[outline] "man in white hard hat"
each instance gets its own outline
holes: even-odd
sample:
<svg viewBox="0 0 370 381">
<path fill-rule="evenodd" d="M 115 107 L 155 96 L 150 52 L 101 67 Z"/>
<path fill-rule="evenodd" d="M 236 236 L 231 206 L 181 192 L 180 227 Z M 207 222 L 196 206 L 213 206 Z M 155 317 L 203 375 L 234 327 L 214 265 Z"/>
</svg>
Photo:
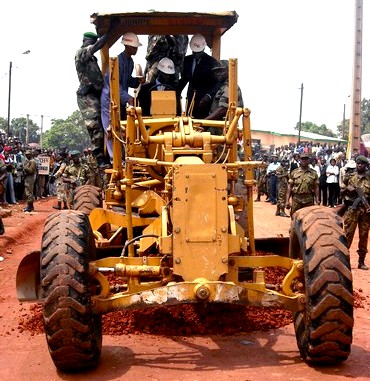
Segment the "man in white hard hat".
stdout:
<svg viewBox="0 0 370 381">
<path fill-rule="evenodd" d="M 158 71 L 157 78 L 151 81 L 144 84 L 141 88 L 138 97 L 139 101 L 139 105 L 142 109 L 143 116 L 148 116 L 152 113 L 150 112 L 151 104 L 151 91 L 177 90 L 176 72 L 174 62 L 170 59 L 164 56 L 158 63 L 157 67 Z M 181 111 L 180 99 L 177 92 L 177 115 L 180 115 Z"/>
<path fill-rule="evenodd" d="M 126 32 L 122 37 L 121 43 L 125 46 L 124 51 L 118 55 L 119 69 L 119 85 L 121 109 L 121 119 L 125 119 L 126 115 L 126 108 L 127 104 L 132 105 L 134 104 L 134 99 L 128 92 L 128 88 L 137 88 L 144 80 L 144 78 L 136 78 L 131 75 L 134 69 L 134 63 L 132 56 L 136 55 L 138 48 L 142 46 L 137 35 L 131 32 Z M 104 77 L 104 84 L 101 97 L 101 113 L 102 121 L 105 132 L 107 132 L 110 120 L 109 119 L 110 114 L 109 111 L 110 104 L 109 73 L 107 72 Z M 107 139 L 107 147 L 109 155 L 112 159 L 112 141 Z"/>
<path fill-rule="evenodd" d="M 198 34 L 194 34 L 190 41 L 189 46 L 192 51 L 192 54 L 185 57 L 184 60 L 184 66 L 178 88 L 179 88 L 180 94 L 188 83 L 187 98 L 187 114 L 191 113 L 194 118 L 204 118 L 208 116 L 212 98 L 212 90 L 217 83 L 215 78 L 212 73 L 212 68 L 217 65 L 218 61 L 204 51 L 207 45 L 204 35 Z"/>
<path fill-rule="evenodd" d="M 178 81 L 183 70 L 183 62 L 187 51 L 189 40 L 188 35 L 149 35 L 147 48 L 145 74 L 148 82 L 152 82 L 158 73 L 157 67 L 158 63 L 161 59 L 166 57 L 171 59 L 175 66 L 175 76 Z"/>
</svg>

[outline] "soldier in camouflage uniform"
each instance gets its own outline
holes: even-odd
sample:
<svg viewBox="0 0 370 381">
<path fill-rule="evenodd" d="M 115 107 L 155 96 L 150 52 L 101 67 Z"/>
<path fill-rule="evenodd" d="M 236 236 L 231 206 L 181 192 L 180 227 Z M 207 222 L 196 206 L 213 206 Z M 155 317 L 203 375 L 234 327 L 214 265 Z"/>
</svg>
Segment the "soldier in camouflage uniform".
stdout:
<svg viewBox="0 0 370 381">
<path fill-rule="evenodd" d="M 30 149 L 25 152 L 26 159 L 23 165 L 24 187 L 25 197 L 27 201 L 27 207 L 22 210 L 25 212 L 30 212 L 34 210 L 33 204 L 34 200 L 34 188 L 36 176 L 37 169 L 37 165 L 35 160 Z"/>
<path fill-rule="evenodd" d="M 309 167 L 309 154 L 302 154 L 300 157 L 300 167 L 291 172 L 288 182 L 288 188 L 286 196 L 286 208 L 291 210 L 291 218 L 296 211 L 302 208 L 314 205 L 315 203 L 319 205 L 319 181 L 317 172 Z M 292 206 L 290 203 L 290 198 L 292 195 Z"/>
<path fill-rule="evenodd" d="M 101 174 L 97 169 L 97 163 L 95 158 L 92 154 L 88 149 L 88 153 L 85 157 L 84 165 L 85 164 L 87 168 L 86 177 L 86 184 L 93 185 L 93 186 L 102 187 L 102 181 Z"/>
<path fill-rule="evenodd" d="M 93 146 L 92 152 L 96 159 L 99 167 L 106 168 L 108 165 L 104 155 L 104 132 L 101 120 L 101 103 L 100 99 L 104 81 L 103 76 L 94 53 L 100 49 L 104 43 L 104 37 L 98 41 L 98 35 L 88 32 L 83 35 L 83 42 L 81 48 L 76 52 L 75 59 L 75 66 L 80 84 L 77 93 L 77 102 L 84 121 L 85 126 L 89 134 L 92 146 Z"/>
<path fill-rule="evenodd" d="M 346 187 L 340 192 L 347 198 L 346 203 L 348 207 L 344 215 L 344 228 L 346 236 L 348 249 L 350 248 L 352 243 L 356 228 L 358 225 L 359 237 L 359 241 L 357 253 L 359 257 L 358 264 L 358 268 L 364 270 L 368 270 L 368 266 L 365 265 L 365 259 L 367 252 L 368 241 L 370 225 L 370 207 L 362 202 L 357 202 L 358 194 L 355 189 L 360 188 L 369 205 L 370 201 L 370 175 L 367 171 L 369 163 L 365 156 L 360 155 L 356 159 L 356 172 L 347 174 L 342 181 Z"/>
<path fill-rule="evenodd" d="M 73 205 L 74 190 L 79 186 L 85 184 L 86 180 L 86 174 L 88 170 L 86 165 L 82 164 L 80 160 L 80 152 L 76 150 L 70 152 L 71 160 L 71 164 L 67 165 L 62 175 L 62 179 L 66 186 L 66 196 L 68 208 L 72 209 Z"/>
<path fill-rule="evenodd" d="M 205 119 L 214 120 L 223 120 L 225 117 L 228 109 L 229 103 L 229 87 L 228 76 L 229 72 L 228 67 L 228 60 L 221 60 L 211 69 L 215 82 L 217 82 L 217 86 L 212 90 L 215 91 L 210 108 L 209 115 L 205 117 Z M 241 89 L 238 85 L 237 94 L 237 107 L 244 107 Z M 212 127 L 208 130 L 210 130 L 211 134 L 222 135 L 223 133 L 222 129 Z"/>
<path fill-rule="evenodd" d="M 264 165 L 258 169 L 257 176 L 257 197 L 255 201 L 257 202 L 261 201 L 260 197 L 264 194 L 268 196 L 268 193 L 266 185 L 266 176 L 268 161 L 268 157 L 265 153 L 263 156 L 263 163 Z"/>
<path fill-rule="evenodd" d="M 285 212 L 285 207 L 286 197 L 288 185 L 288 180 L 289 176 L 288 171 L 289 162 L 286 160 L 282 160 L 281 164 L 276 170 L 276 176 L 278 180 L 277 188 L 278 190 L 277 205 L 277 209 L 275 214 L 276 216 L 289 217 Z"/>
<path fill-rule="evenodd" d="M 57 195 L 57 205 L 52 207 L 55 209 L 60 210 L 62 209 L 62 203 L 63 205 L 63 209 L 67 209 L 66 187 L 66 183 L 64 182 L 63 181 L 62 176 L 65 170 L 65 169 L 69 163 L 67 156 L 67 152 L 61 152 L 58 156 L 57 162 L 57 166 L 56 171 L 52 174 L 55 179 Z"/>
</svg>

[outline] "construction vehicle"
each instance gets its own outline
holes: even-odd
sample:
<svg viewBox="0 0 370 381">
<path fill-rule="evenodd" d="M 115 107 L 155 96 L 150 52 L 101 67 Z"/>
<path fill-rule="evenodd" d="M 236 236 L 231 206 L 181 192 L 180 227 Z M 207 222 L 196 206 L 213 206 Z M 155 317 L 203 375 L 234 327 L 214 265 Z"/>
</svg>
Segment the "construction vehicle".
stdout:
<svg viewBox="0 0 370 381">
<path fill-rule="evenodd" d="M 282 307 L 292 311 L 298 347 L 302 358 L 309 363 L 337 363 L 347 359 L 350 353 L 353 323 L 353 294 L 349 252 L 345 244 L 341 218 L 319 206 L 309 207 L 296 212 L 292 221 L 290 237 L 258 239 L 254 236 L 253 203 L 254 169 L 263 164 L 252 160 L 250 109 L 237 107 L 237 58 L 229 58 L 229 107 L 225 120 L 200 120 L 184 114 L 176 115 L 174 91 L 153 92 L 151 117 L 142 117 L 140 106 L 128 106 L 126 120 L 120 121 L 117 58 L 109 56 L 109 49 L 124 32 L 131 31 L 139 35 L 204 34 L 215 58 L 220 59 L 221 36 L 237 22 L 238 14 L 232 11 L 221 13 L 183 13 L 161 12 L 109 14 L 93 14 L 92 19 L 100 36 L 110 30 L 106 45 L 102 50 L 102 68 L 109 69 L 111 85 L 111 123 L 113 139 L 113 170 L 107 170 L 111 178 L 102 198 L 99 189 L 84 184 L 75 191 L 74 210 L 63 210 L 50 215 L 45 222 L 41 250 L 29 254 L 20 263 L 17 274 L 17 294 L 20 301 L 41 301 L 47 342 L 52 359 L 57 368 L 64 371 L 74 371 L 96 366 L 100 357 L 102 342 L 101 316 L 112 311 L 189 303 L 216 303 Z M 270 267 L 285 268 L 286 274 L 280 284 L 270 285 L 265 280 L 265 270 Z M 239 162 L 237 155 L 237 130 L 239 122 L 243 126 L 244 160 Z M 220 128 L 222 135 L 213 135 L 207 131 L 209 127 Z M 239 170 L 243 171 L 243 183 L 240 182 Z M 109 29 L 114 19 L 116 27 Z"/>
</svg>

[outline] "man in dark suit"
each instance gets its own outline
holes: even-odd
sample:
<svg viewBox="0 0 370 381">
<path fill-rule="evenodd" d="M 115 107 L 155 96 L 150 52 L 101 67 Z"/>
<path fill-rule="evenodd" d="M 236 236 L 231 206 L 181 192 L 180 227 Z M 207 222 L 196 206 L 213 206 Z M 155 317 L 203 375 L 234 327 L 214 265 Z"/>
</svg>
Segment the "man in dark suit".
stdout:
<svg viewBox="0 0 370 381">
<path fill-rule="evenodd" d="M 327 177 L 326 173 L 327 165 L 325 158 L 321 158 L 319 167 L 320 167 L 319 188 L 319 201 L 322 202 L 322 206 L 327 206 L 328 197 L 327 194 L 327 187 L 328 189 L 327 182 L 326 183 Z"/>
<path fill-rule="evenodd" d="M 185 57 L 184 60 L 184 68 L 179 83 L 178 90 L 180 94 L 188 83 L 186 114 L 196 118 L 201 119 L 208 116 L 214 91 L 214 88 L 217 82 L 211 70 L 214 67 L 218 64 L 217 60 L 203 51 L 207 44 L 204 36 L 196 33 L 191 39 L 189 44 L 192 54 Z"/>
<path fill-rule="evenodd" d="M 151 116 L 151 91 L 158 91 L 171 90 L 176 91 L 176 86 L 177 86 L 175 66 L 173 61 L 169 58 L 165 57 L 158 62 L 157 69 L 157 77 L 150 82 L 148 82 L 142 85 L 138 95 L 139 105 L 142 109 L 142 116 Z M 176 111 L 177 115 L 181 115 L 181 106 L 179 97 L 177 97 L 177 107 Z"/>
</svg>

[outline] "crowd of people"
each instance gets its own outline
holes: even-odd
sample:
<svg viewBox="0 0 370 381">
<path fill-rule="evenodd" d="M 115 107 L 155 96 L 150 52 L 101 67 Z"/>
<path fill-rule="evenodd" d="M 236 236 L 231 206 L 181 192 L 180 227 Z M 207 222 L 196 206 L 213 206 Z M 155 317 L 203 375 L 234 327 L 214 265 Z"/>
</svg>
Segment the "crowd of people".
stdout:
<svg viewBox="0 0 370 381">
<path fill-rule="evenodd" d="M 335 209 L 337 213 L 343 217 L 348 246 L 352 244 L 354 233 L 358 225 L 359 233 L 359 246 L 358 251 L 359 259 L 358 268 L 366 270 L 365 259 L 367 251 L 370 222 L 370 161 L 367 151 L 364 156 L 358 154 L 348 160 L 345 158 L 344 149 L 339 146 L 333 147 L 322 145 L 305 144 L 303 149 L 293 151 L 293 146 L 280 147 L 269 154 L 263 154 L 262 159 L 265 165 L 256 171 L 257 187 L 257 197 L 255 201 L 261 201 L 261 196 L 266 195 L 266 201 L 276 206 L 275 216 L 292 217 L 296 211 L 307 206 L 320 205 Z M 289 216 L 286 210 L 290 211 Z M 310 149 L 306 149 L 309 145 Z"/>
<path fill-rule="evenodd" d="M 20 142 L 0 141 L 0 206 L 5 207 L 23 202 L 28 202 L 23 212 L 30 212 L 34 210 L 34 200 L 45 198 L 51 196 L 57 196 L 58 202 L 56 209 L 71 207 L 73 195 L 73 190 L 77 185 L 89 184 L 97 186 L 101 186 L 103 180 L 97 168 L 97 162 L 93 154 L 91 148 L 84 149 L 82 153 L 73 150 L 69 151 L 67 149 L 59 151 L 54 150 L 43 150 L 39 148 L 32 148 L 24 146 Z"/>
</svg>

